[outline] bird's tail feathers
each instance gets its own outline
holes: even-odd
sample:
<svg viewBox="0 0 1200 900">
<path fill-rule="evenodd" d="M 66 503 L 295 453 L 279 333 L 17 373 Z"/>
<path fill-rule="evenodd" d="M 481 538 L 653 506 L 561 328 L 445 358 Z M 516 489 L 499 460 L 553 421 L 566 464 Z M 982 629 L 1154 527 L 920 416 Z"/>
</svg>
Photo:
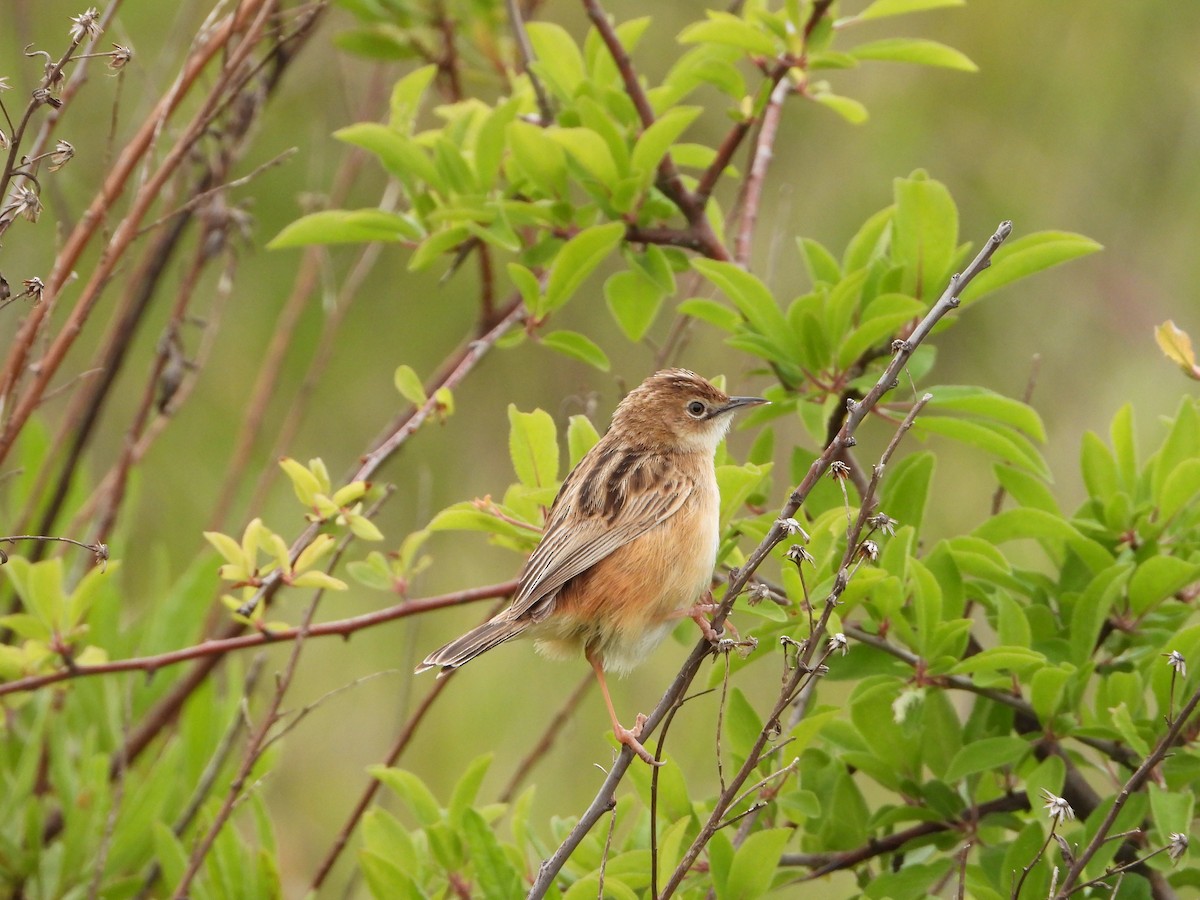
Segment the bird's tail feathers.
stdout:
<svg viewBox="0 0 1200 900">
<path fill-rule="evenodd" d="M 437 667 L 443 673 L 461 666 L 483 653 L 520 634 L 530 624 L 529 620 L 519 621 L 507 621 L 497 618 L 484 623 L 452 641 L 432 653 L 415 670 L 416 674 Z"/>
</svg>

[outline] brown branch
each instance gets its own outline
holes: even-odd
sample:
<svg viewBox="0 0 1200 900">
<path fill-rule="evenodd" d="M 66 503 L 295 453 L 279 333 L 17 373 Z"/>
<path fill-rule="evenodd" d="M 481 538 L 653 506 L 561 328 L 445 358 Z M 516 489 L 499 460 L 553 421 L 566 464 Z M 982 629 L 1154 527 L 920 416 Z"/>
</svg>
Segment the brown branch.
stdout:
<svg viewBox="0 0 1200 900">
<path fill-rule="evenodd" d="M 314 624 L 306 629 L 298 627 L 270 630 L 265 629 L 249 634 L 207 640 L 189 647 L 153 655 L 90 665 L 75 665 L 49 673 L 29 676 L 0 684 L 0 696 L 31 691 L 65 681 L 135 671 L 152 674 L 163 668 L 192 660 L 221 657 L 231 652 L 281 642 L 298 640 L 306 635 L 310 637 L 340 636 L 344 638 L 363 630 L 396 620 L 438 609 L 448 608 L 511 594 L 517 585 L 515 580 L 414 600 L 407 600 L 384 609 L 349 618 Z"/>
<path fill-rule="evenodd" d="M 1030 810 L 1030 803 L 1024 791 L 1017 791 L 980 804 L 965 811 L 956 820 L 941 822 L 923 822 L 892 834 L 872 839 L 865 845 L 853 850 L 824 854 L 782 854 L 779 863 L 781 867 L 806 867 L 812 869 L 802 880 L 809 881 L 824 877 L 835 872 L 852 868 L 871 859 L 897 851 L 915 840 L 954 830 L 971 827 L 980 819 L 989 814 Z"/>
<path fill-rule="evenodd" d="M 554 121 L 553 107 L 541 81 L 531 69 L 531 64 L 534 60 L 534 55 L 520 8 L 520 0 L 505 0 L 505 6 L 523 70 L 529 80 L 534 92 L 539 112 L 539 118 L 542 125 L 548 125 Z"/>
<path fill-rule="evenodd" d="M 750 168 L 744 186 L 740 223 L 734 245 L 734 259 L 743 266 L 748 266 L 751 252 L 753 234 L 769 164 L 772 158 L 784 101 L 791 90 L 791 81 L 786 76 L 779 79 L 770 91 L 769 100 L 763 113 Z"/>
<path fill-rule="evenodd" d="M 211 29 L 185 62 L 178 78 L 164 93 L 137 133 L 125 145 L 91 204 L 64 243 L 46 282 L 46 301 L 33 308 L 16 336 L 0 377 L 0 399 L 7 401 L 25 367 L 26 359 L 55 301 L 77 266 L 82 255 L 168 119 L 215 56 L 239 38 L 221 78 L 155 174 L 140 190 L 123 222 L 111 238 L 77 304 L 41 363 L 33 385 L 27 389 L 0 431 L 0 462 L 6 457 L 16 437 L 53 376 L 121 256 L 134 236 L 134 231 L 170 175 L 188 155 L 195 140 L 201 134 L 224 86 L 253 50 L 271 4 L 265 0 L 246 0 Z"/>
<path fill-rule="evenodd" d="M 794 516 L 820 478 L 828 469 L 840 448 L 853 445 L 855 432 L 861 422 L 891 388 L 911 355 L 943 317 L 958 305 L 960 292 L 990 264 L 991 257 L 1012 231 L 1011 222 L 1004 221 L 963 273 L 952 276 L 946 289 L 906 342 L 897 342 L 892 361 L 871 390 L 850 412 L 837 437 L 813 463 L 801 483 L 795 488 L 766 536 L 749 556 L 746 563 L 730 581 L 725 595 L 712 620 L 713 628 L 720 629 L 735 599 L 773 548 L 785 538 L 787 530 L 782 521 Z M 603 814 L 634 757 L 633 751 L 624 747 L 591 804 L 586 809 L 575 826 L 553 854 L 543 862 L 529 895 L 532 900 L 544 896 L 577 846 Z M 643 726 L 643 740 L 652 733 L 679 697 L 683 696 L 712 647 L 706 639 L 696 645 Z"/>
<path fill-rule="evenodd" d="M 703 253 L 713 259 L 730 260 L 730 253 L 717 238 L 705 216 L 704 207 L 684 185 L 677 167 L 668 152 L 659 164 L 656 185 L 682 212 Z M 607 49 L 622 79 L 626 94 L 634 104 L 644 129 L 655 123 L 653 109 L 633 67 L 632 62 L 607 15 L 597 0 L 583 0 L 585 11 Z"/>
</svg>

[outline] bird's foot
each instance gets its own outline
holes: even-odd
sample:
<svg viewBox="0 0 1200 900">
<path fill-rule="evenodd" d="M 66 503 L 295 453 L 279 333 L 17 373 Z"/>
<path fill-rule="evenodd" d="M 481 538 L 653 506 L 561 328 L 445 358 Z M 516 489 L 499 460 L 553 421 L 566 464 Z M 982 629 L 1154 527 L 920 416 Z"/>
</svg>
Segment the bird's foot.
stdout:
<svg viewBox="0 0 1200 900">
<path fill-rule="evenodd" d="M 640 713 L 636 717 L 634 729 L 626 729 L 618 724 L 614 724 L 614 734 L 618 742 L 628 747 L 640 758 L 650 766 L 662 766 L 666 762 L 656 760 L 642 744 L 639 739 L 647 717 Z"/>
</svg>

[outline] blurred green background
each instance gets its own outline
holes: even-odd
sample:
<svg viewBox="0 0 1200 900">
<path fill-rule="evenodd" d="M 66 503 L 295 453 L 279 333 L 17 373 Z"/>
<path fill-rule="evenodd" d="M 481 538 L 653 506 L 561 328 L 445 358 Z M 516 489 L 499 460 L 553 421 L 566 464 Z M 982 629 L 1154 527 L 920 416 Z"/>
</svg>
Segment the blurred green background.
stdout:
<svg viewBox="0 0 1200 900">
<path fill-rule="evenodd" d="M 976 75 L 879 63 L 820 75 L 868 107 L 871 119 L 857 127 L 795 96 L 787 104 L 758 227 L 754 269 L 783 298 L 807 287 L 793 240 L 807 235 L 839 251 L 865 218 L 891 201 L 891 180 L 922 167 L 947 184 L 960 207 L 961 239 L 979 244 L 1004 217 L 1014 219 L 1017 236 L 1046 228 L 1081 232 L 1105 245 L 1105 252 L 1036 277 L 963 314 L 960 324 L 938 342 L 937 383 L 975 383 L 1019 397 L 1038 353 L 1043 361 L 1032 401 L 1048 426 L 1048 457 L 1064 509 L 1082 497 L 1076 465 L 1081 432 L 1101 432 L 1121 404 L 1135 402 L 1141 434 L 1149 434 L 1189 387 L 1155 348 L 1151 327 L 1168 318 L 1199 335 L 1200 69 L 1195 58 L 1200 4 L 1150 0 L 1129 4 L 976 0 L 969 5 L 865 26 L 854 41 L 901 34 L 937 39 L 965 52 L 981 69 Z M 144 464 L 113 555 L 123 559 L 129 616 L 154 616 L 156 591 L 195 558 L 251 384 L 300 258 L 297 251 L 268 252 L 262 245 L 301 212 L 304 195 L 326 193 L 346 148 L 329 135 L 343 125 L 380 114 L 368 101 L 372 84 L 387 86 L 408 68 L 370 63 L 335 50 L 330 39 L 353 21 L 337 10 L 325 22 L 269 108 L 239 174 L 294 146 L 300 153 L 233 194 L 249 202 L 255 221 L 217 347 L 194 394 Z M 286 877 L 302 885 L 364 784 L 364 767 L 378 760 L 432 679 L 408 674 L 425 652 L 482 617 L 483 608 L 468 608 L 309 645 L 291 701 L 296 707 L 368 674 L 391 670 L 320 706 L 287 740 L 282 759 L 263 787 L 274 810 Z M 379 520 L 391 547 L 449 503 L 502 491 L 509 481 L 506 405 L 547 408 L 559 421 L 586 410 L 602 428 L 617 399 L 654 367 L 652 348 L 628 345 L 608 316 L 595 278 L 560 320 L 595 337 L 613 359 L 612 373 L 599 373 L 529 343 L 491 355 L 456 395 L 457 412 L 446 424 L 424 429 L 383 472 L 398 488 Z M 332 360 L 289 456 L 323 458 L 334 474 L 346 470 L 401 407 L 391 375 L 402 362 L 427 376 L 470 328 L 476 309 L 476 275 L 471 266 L 440 284 L 441 269 L 412 276 L 403 250 L 388 246 L 349 310 Z M 499 788 L 587 667 L 547 662 L 519 643 L 483 657 L 455 679 L 401 764 L 418 771 L 443 797 L 467 761 L 484 752 L 497 754 L 483 797 Z M 93 84 L 59 129 L 79 155 L 52 183 L 43 222 L 8 232 L 2 267 L 11 282 L 45 272 L 54 253 L 54 222 L 77 218 L 114 153 L 105 146 L 115 82 Z M 137 55 L 122 86 L 117 146 L 171 77 L 209 3 L 128 0 L 105 40 L 131 44 Z M 592 798 L 608 760 L 606 715 L 593 691 L 533 780 L 565 787 L 539 794 L 535 808 L 540 814 L 574 815 Z M 959 445 L 942 444 L 926 540 L 971 526 L 987 514 L 991 495 L 990 460 Z M 38 71 L 22 47 L 59 47 L 78 5 L 57 0 L 8 0 L 0 33 L 0 73 L 24 89 Z M 435 564 L 412 588 L 415 597 L 511 578 L 521 561 L 471 535 L 440 535 L 430 544 Z M 275 431 L 307 366 L 326 311 L 313 303 L 298 327 L 280 390 L 257 442 L 252 475 L 269 466 Z M 655 20 L 634 62 L 652 84 L 674 60 L 676 35 L 702 6 L 665 0 L 649 8 Z M 675 726 L 672 746 L 687 779 L 711 780 L 713 699 L 697 700 Z M 686 650 L 669 641 L 644 668 L 614 687 L 617 709 L 626 719 L 653 706 Z M 737 393 L 753 393 L 761 384 L 743 358 L 698 331 L 678 361 L 707 375 L 725 374 Z M 118 393 L 90 464 L 97 475 L 112 461 L 132 408 L 132 393 Z M 392 599 L 356 587 L 324 601 L 322 616 L 340 617 L 384 606 Z M 263 518 L 284 535 L 303 525 L 289 487 L 278 483 Z M 334 247 L 327 257 L 325 301 L 330 303 L 358 250 Z M 556 1 L 538 13 L 582 36 L 586 21 L 579 5 Z M 385 180 L 369 163 L 346 207 L 376 204 Z M 123 383 L 139 385 L 159 334 L 147 327 Z M 648 13 L 647 3 L 606 2 L 617 21 Z M 728 120 L 709 114 L 696 127 L 706 142 L 717 140 Z M 297 618 L 302 598 L 293 596 L 274 610 L 276 618 Z M 777 438 L 780 461 L 802 435 L 798 426 Z M 241 532 L 248 490 L 225 530 Z M 885 432 L 868 429 L 861 444 L 868 455 Z M 119 276 L 96 315 L 101 318 L 121 289 Z M 86 367 L 83 346 L 71 357 L 71 372 Z M 0 323 L 7 341 L 17 320 L 11 311 Z M 650 335 L 660 339 L 670 324 L 664 313 Z M 498 84 L 468 83 L 491 97 Z M 745 436 L 733 434 L 735 455 L 746 448 Z"/>
</svg>

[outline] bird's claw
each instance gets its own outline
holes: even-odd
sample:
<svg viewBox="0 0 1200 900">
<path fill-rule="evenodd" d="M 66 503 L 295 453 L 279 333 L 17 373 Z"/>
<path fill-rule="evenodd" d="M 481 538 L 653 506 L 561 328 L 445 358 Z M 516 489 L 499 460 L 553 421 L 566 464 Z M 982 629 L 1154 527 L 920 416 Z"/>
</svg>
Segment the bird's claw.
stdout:
<svg viewBox="0 0 1200 900">
<path fill-rule="evenodd" d="M 627 729 L 618 725 L 614 728 L 614 734 L 618 742 L 628 747 L 641 759 L 649 765 L 657 767 L 664 765 L 664 761 L 656 760 L 642 744 L 639 739 L 647 719 L 644 714 L 639 713 L 635 720 L 635 726 L 631 729 Z"/>
</svg>

